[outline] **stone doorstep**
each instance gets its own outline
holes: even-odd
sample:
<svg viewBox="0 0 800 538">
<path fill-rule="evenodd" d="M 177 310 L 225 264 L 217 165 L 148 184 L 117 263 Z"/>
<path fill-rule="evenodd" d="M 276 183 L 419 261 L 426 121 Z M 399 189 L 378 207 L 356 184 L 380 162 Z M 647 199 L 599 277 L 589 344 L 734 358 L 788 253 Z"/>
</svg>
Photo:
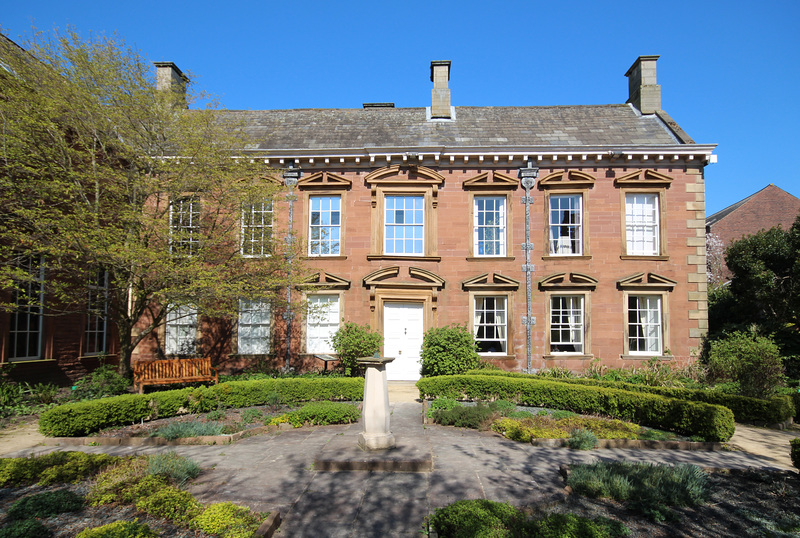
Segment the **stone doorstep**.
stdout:
<svg viewBox="0 0 800 538">
<path fill-rule="evenodd" d="M 270 425 L 258 427 L 230 434 L 215 436 L 203 436 L 170 440 L 157 437 L 123 437 L 119 438 L 105 437 L 58 437 L 48 438 L 42 443 L 46 446 L 169 446 L 192 445 L 219 445 L 230 444 L 244 438 L 254 435 L 273 432 L 292 428 L 291 424 L 282 424 L 278 425 Z"/>
</svg>

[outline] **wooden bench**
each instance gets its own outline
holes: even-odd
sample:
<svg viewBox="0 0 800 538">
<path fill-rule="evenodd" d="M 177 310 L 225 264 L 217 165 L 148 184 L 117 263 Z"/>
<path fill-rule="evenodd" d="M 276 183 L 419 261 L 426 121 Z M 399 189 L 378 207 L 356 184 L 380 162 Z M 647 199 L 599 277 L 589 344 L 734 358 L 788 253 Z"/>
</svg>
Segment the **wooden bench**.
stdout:
<svg viewBox="0 0 800 538">
<path fill-rule="evenodd" d="M 134 367 L 134 386 L 141 395 L 145 385 L 157 385 L 211 381 L 218 384 L 218 375 L 216 370 L 211 364 L 211 358 L 189 358 L 185 359 L 172 359 L 135 362 Z"/>
</svg>

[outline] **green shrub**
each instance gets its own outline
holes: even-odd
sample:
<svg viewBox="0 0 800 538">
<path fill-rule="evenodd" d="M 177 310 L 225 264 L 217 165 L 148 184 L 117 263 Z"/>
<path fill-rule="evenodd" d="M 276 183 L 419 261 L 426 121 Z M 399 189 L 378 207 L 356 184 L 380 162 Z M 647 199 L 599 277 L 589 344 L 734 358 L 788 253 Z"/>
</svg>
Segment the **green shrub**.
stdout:
<svg viewBox="0 0 800 538">
<path fill-rule="evenodd" d="M 568 410 L 584 414 L 598 413 L 656 428 L 688 435 L 700 436 L 709 441 L 727 441 L 733 435 L 734 427 L 733 413 L 728 409 L 720 406 L 669 398 L 650 393 L 626 391 L 602 387 L 582 386 L 564 381 L 546 380 L 534 377 L 518 377 L 495 375 L 460 375 L 423 378 L 416 383 L 421 394 L 428 397 L 446 397 L 462 399 L 485 400 L 505 399 L 524 405 Z"/>
<path fill-rule="evenodd" d="M 438 328 L 432 328 L 425 332 L 421 352 L 422 367 L 421 372 L 423 376 L 434 376 L 459 374 L 478 367 L 480 363 L 480 358 L 477 352 L 477 345 L 472 334 L 464 325 L 454 325 Z"/>
<path fill-rule="evenodd" d="M 180 455 L 175 452 L 166 452 L 166 453 L 147 455 L 147 473 L 151 475 L 160 475 L 168 478 L 179 486 L 183 485 L 185 482 L 198 476 L 200 472 L 200 467 L 194 460 Z"/>
<path fill-rule="evenodd" d="M 692 389 L 677 387 L 655 387 L 619 381 L 613 381 L 585 378 L 559 379 L 560 382 L 582 385 L 612 388 L 635 392 L 645 392 L 680 399 L 725 406 L 732 410 L 736 422 L 762 424 L 773 424 L 782 422 L 795 415 L 798 406 L 793 403 L 790 397 L 784 394 L 772 396 L 768 399 L 760 399 L 747 397 L 736 394 L 725 393 L 718 390 Z M 525 379 L 538 378 L 533 376 L 516 372 L 473 370 L 466 375 L 487 375 Z M 800 404 L 800 393 L 796 401 Z"/>
<path fill-rule="evenodd" d="M 313 378 L 298 378 L 264 379 L 249 381 L 234 381 L 210 387 L 191 388 L 151 393 L 142 395 L 133 394 L 58 406 L 41 413 L 39 424 L 40 432 L 48 436 L 80 436 L 109 427 L 131 424 L 147 419 L 174 416 L 186 410 L 194 412 L 206 412 L 223 407 L 239 408 L 263 405 L 277 393 L 283 402 L 299 402 L 319 400 L 361 400 L 363 396 L 364 378 L 317 377 Z"/>
<path fill-rule="evenodd" d="M 95 399 L 123 394 L 127 392 L 131 382 L 126 378 L 120 375 L 115 367 L 111 365 L 102 365 L 83 378 L 77 381 L 73 388 L 72 397 L 76 400 Z"/>
<path fill-rule="evenodd" d="M 659 522 L 664 521 L 671 513 L 668 507 L 677 506 L 692 506 L 702 503 L 708 495 L 707 474 L 695 465 L 679 464 L 674 466 L 624 462 L 601 462 L 597 463 L 573 465 L 566 483 L 578 494 L 601 498 L 611 498 L 618 501 L 633 501 L 632 507 Z"/>
<path fill-rule="evenodd" d="M 581 428 L 572 430 L 567 441 L 567 446 L 573 449 L 580 450 L 589 450 L 593 449 L 597 446 L 598 440 L 597 435 L 586 429 Z"/>
<path fill-rule="evenodd" d="M 567 513 L 568 514 L 550 514 L 542 518 L 530 521 L 526 526 L 526 536 L 533 536 L 567 538 L 608 538 L 629 536 L 630 530 L 620 522 L 601 517 L 592 519 Z"/>
<path fill-rule="evenodd" d="M 152 437 L 161 437 L 170 440 L 181 438 L 207 436 L 215 436 L 223 434 L 223 424 L 215 422 L 185 421 L 187 422 L 173 422 L 156 430 L 149 435 Z"/>
<path fill-rule="evenodd" d="M 364 357 L 372 357 L 380 348 L 383 343 L 383 336 L 377 332 L 371 331 L 369 325 L 360 325 L 350 322 L 345 322 L 330 338 L 331 344 L 346 372 L 356 372 L 360 370 L 357 359 Z"/>
<path fill-rule="evenodd" d="M 765 398 L 775 393 L 777 387 L 784 385 L 785 381 L 779 348 L 771 339 L 736 331 L 718 340 L 710 341 L 707 362 L 711 378 L 717 381 L 733 381 L 739 383 L 741 395 L 757 398 Z"/>
<path fill-rule="evenodd" d="M 360 417 L 360 412 L 355 405 L 338 402 L 314 402 L 303 405 L 300 409 L 287 414 L 288 421 L 295 427 L 300 427 L 307 423 L 314 425 L 345 424 L 357 422 Z"/>
<path fill-rule="evenodd" d="M 158 538 L 158 534 L 152 530 L 145 524 L 141 524 L 136 521 L 116 521 L 116 522 L 98 527 L 84 530 L 78 534 L 76 538 Z"/>
<path fill-rule="evenodd" d="M 428 418 L 433 418 L 436 410 L 447 410 L 462 405 L 453 398 L 438 398 L 432 401 L 431 402 L 427 414 Z"/>
<path fill-rule="evenodd" d="M 516 508 L 508 504 L 482 499 L 457 501 L 445 507 L 437 509 L 430 517 L 429 523 L 442 538 L 451 538 L 506 537 L 521 536 L 525 521 L 525 516 Z"/>
<path fill-rule="evenodd" d="M 460 427 L 475 429 L 488 429 L 492 418 L 496 413 L 493 409 L 482 402 L 478 402 L 477 406 L 459 406 L 449 409 L 439 409 L 434 412 L 434 419 L 438 424 Z"/>
<path fill-rule="evenodd" d="M 81 452 L 58 452 L 27 458 L 0 458 L 0 487 L 11 487 L 37 483 L 41 485 L 49 485 L 59 483 L 74 483 L 82 480 L 94 474 L 101 469 L 116 462 L 120 458 L 104 454 L 88 454 Z"/>
<path fill-rule="evenodd" d="M 95 506 L 118 502 L 133 502 L 135 499 L 129 491 L 146 476 L 147 468 L 147 461 L 144 457 L 127 458 L 98 474 L 93 483 L 88 494 L 87 499 L 91 505 Z"/>
<path fill-rule="evenodd" d="M 0 538 L 48 538 L 53 536 L 53 532 L 39 521 L 35 519 L 23 519 L 25 520 L 14 521 L 0 528 Z"/>
<path fill-rule="evenodd" d="M 157 517 L 162 517 L 178 523 L 188 523 L 193 519 L 202 511 L 202 507 L 198 501 L 188 492 L 184 491 L 172 486 L 164 486 L 149 496 L 139 497 L 135 504 L 136 509 L 150 514 Z"/>
<path fill-rule="evenodd" d="M 250 538 L 258 528 L 262 520 L 267 515 L 254 513 L 248 508 L 238 506 L 229 502 L 213 504 L 205 509 L 192 521 L 203 533 L 219 536 L 223 538 Z"/>
<path fill-rule="evenodd" d="M 67 489 L 59 489 L 61 490 L 48 491 L 23 497 L 12 504 L 6 514 L 7 519 L 12 520 L 19 520 L 31 518 L 44 518 L 56 515 L 61 513 L 77 511 L 82 509 L 84 502 L 83 498 L 79 495 Z"/>
<path fill-rule="evenodd" d="M 795 438 L 790 441 L 790 454 L 792 463 L 796 468 L 800 469 L 800 438 Z"/>
<path fill-rule="evenodd" d="M 46 405 L 54 403 L 59 393 L 59 387 L 52 383 L 38 383 L 34 385 L 30 385 L 30 389 L 31 399 L 38 404 Z"/>
</svg>

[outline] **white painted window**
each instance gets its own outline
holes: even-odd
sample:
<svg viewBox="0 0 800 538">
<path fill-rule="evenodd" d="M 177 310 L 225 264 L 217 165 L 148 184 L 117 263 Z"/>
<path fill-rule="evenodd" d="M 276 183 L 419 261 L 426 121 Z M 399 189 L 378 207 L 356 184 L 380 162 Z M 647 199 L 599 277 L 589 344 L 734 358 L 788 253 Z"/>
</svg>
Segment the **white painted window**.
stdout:
<svg viewBox="0 0 800 538">
<path fill-rule="evenodd" d="M 384 254 L 391 255 L 409 255 L 420 256 L 424 255 L 424 196 L 406 196 L 386 195 L 385 200 L 385 227 Z"/>
<path fill-rule="evenodd" d="M 239 354 L 269 354 L 271 311 L 270 305 L 267 301 L 240 299 L 239 304 L 239 311 L 237 335 L 237 349 Z"/>
<path fill-rule="evenodd" d="M 241 251 L 243 256 L 248 257 L 264 257 L 270 254 L 272 236 L 273 214 L 272 200 L 268 200 L 262 202 L 244 205 L 242 210 L 241 231 Z"/>
<path fill-rule="evenodd" d="M 98 270 L 88 287 L 87 310 L 87 321 L 85 335 L 84 355 L 96 355 L 106 352 L 107 336 L 108 281 L 108 273 L 103 270 Z"/>
<path fill-rule="evenodd" d="M 339 296 L 334 294 L 308 295 L 308 305 L 309 311 L 307 316 L 306 337 L 306 353 L 334 353 L 330 338 L 339 329 Z"/>
<path fill-rule="evenodd" d="M 506 198 L 493 196 L 475 196 L 474 201 L 474 250 L 475 256 L 506 256 Z"/>
<path fill-rule="evenodd" d="M 579 255 L 583 254 L 582 228 L 583 224 L 582 211 L 582 197 L 579 193 L 569 195 L 553 195 L 549 197 L 550 202 L 549 215 L 549 251 L 551 255 Z"/>
<path fill-rule="evenodd" d="M 475 296 L 473 326 L 479 353 L 492 353 L 503 354 L 507 353 L 507 300 L 505 296 Z"/>
<path fill-rule="evenodd" d="M 660 250 L 659 239 L 659 200 L 657 194 L 635 193 L 629 193 L 625 195 L 627 255 L 658 255 Z"/>
<path fill-rule="evenodd" d="M 661 355 L 663 338 L 662 323 L 662 311 L 661 296 L 637 295 L 628 295 L 628 344 L 630 354 Z"/>
<path fill-rule="evenodd" d="M 580 295 L 555 296 L 551 297 L 550 324 L 550 353 L 584 353 L 584 342 L 585 338 L 584 323 L 584 297 Z"/>
<path fill-rule="evenodd" d="M 197 336 L 198 316 L 196 308 L 189 306 L 181 306 L 171 311 L 167 314 L 165 335 L 165 353 L 169 355 L 194 355 L 197 351 Z"/>
<path fill-rule="evenodd" d="M 200 241 L 200 203 L 198 199 L 194 197 L 185 197 L 174 200 L 170 206 L 170 244 L 171 252 L 190 256 L 197 253 Z"/>
<path fill-rule="evenodd" d="M 12 300 L 16 307 L 10 316 L 9 341 L 9 361 L 41 359 L 42 326 L 43 312 L 42 308 L 44 297 L 44 258 L 29 256 L 21 259 L 18 263 L 18 268 L 28 275 L 28 279 L 17 283 L 18 287 L 14 290 Z"/>
<path fill-rule="evenodd" d="M 341 195 L 329 195 L 327 196 L 310 196 L 309 201 L 310 208 L 309 221 L 309 256 L 340 256 L 341 226 Z"/>
</svg>

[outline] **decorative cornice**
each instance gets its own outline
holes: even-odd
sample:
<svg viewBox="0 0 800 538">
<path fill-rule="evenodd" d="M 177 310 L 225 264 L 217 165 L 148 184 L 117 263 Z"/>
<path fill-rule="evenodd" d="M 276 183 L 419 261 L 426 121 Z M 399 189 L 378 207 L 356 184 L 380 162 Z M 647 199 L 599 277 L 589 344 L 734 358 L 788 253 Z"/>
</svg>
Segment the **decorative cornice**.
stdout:
<svg viewBox="0 0 800 538">
<path fill-rule="evenodd" d="M 540 280 L 538 284 L 540 289 L 575 288 L 597 288 L 598 280 L 584 273 L 568 273 L 562 272 L 550 275 Z"/>
<path fill-rule="evenodd" d="M 460 282 L 464 290 L 488 289 L 503 290 L 518 290 L 520 283 L 516 280 L 497 273 L 485 273 Z"/>
<path fill-rule="evenodd" d="M 464 189 L 515 189 L 519 186 L 519 180 L 506 174 L 491 170 L 489 170 L 464 181 L 463 186 Z"/>
<path fill-rule="evenodd" d="M 648 289 L 671 290 L 677 285 L 677 281 L 668 278 L 654 273 L 649 273 L 639 272 L 617 280 L 616 284 L 619 289 Z"/>
</svg>

